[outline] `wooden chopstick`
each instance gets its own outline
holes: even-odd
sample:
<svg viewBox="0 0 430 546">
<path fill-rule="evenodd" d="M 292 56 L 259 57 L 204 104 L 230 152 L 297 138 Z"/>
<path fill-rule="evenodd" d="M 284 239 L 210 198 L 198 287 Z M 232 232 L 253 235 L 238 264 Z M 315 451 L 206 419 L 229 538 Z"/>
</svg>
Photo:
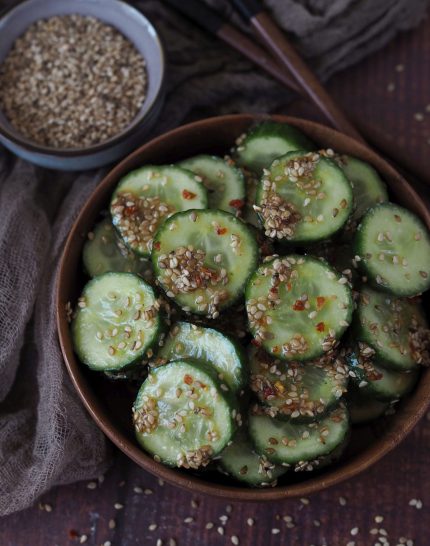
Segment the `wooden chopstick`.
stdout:
<svg viewBox="0 0 430 546">
<path fill-rule="evenodd" d="M 289 89 L 298 93 L 303 97 L 303 92 L 284 66 L 280 66 L 269 53 L 232 25 L 224 21 L 216 11 L 210 8 L 199 0 L 164 0 L 181 13 L 207 31 L 215 35 L 263 69 Z M 427 165 L 416 161 L 406 150 L 398 145 L 381 131 L 357 118 L 353 118 L 354 123 L 366 139 L 370 143 L 389 160 L 402 170 L 409 179 L 422 182 L 430 186 L 430 174 Z"/>
<path fill-rule="evenodd" d="M 312 101 L 331 123 L 338 130 L 364 143 L 364 139 L 331 97 L 288 40 L 263 7 L 258 0 L 233 0 L 233 3 L 253 28 L 267 48 L 290 73 L 302 93 Z"/>
</svg>

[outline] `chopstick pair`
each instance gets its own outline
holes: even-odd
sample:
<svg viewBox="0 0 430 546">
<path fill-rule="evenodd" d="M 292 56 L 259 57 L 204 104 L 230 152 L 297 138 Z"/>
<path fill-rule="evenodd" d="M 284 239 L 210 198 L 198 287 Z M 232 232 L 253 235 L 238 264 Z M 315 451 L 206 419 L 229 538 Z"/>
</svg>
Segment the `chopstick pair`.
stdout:
<svg viewBox="0 0 430 546">
<path fill-rule="evenodd" d="M 430 185 L 429 168 L 423 163 L 418 162 L 382 132 L 361 121 L 354 120 L 354 126 L 327 92 L 268 14 L 258 0 L 233 0 L 233 3 L 241 14 L 250 24 L 270 53 L 235 27 L 226 21 L 214 10 L 199 0 L 166 0 L 167 3 L 205 30 L 216 36 L 256 64 L 288 88 L 311 100 L 333 126 L 340 131 L 366 144 L 365 139 L 411 177 Z"/>
</svg>

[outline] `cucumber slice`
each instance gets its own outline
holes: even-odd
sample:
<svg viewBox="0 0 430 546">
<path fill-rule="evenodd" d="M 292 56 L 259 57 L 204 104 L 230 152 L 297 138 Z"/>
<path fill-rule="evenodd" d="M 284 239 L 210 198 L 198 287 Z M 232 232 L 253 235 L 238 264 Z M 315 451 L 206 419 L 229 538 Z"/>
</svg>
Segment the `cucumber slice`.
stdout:
<svg viewBox="0 0 430 546">
<path fill-rule="evenodd" d="M 271 165 L 274 159 L 291 151 L 298 150 L 304 150 L 309 151 L 315 149 L 315 144 L 300 131 L 291 125 L 271 121 L 267 121 L 257 125 L 248 132 L 240 137 L 237 142 L 236 152 L 238 163 L 257 173 L 261 173 L 263 169 Z"/>
<path fill-rule="evenodd" d="M 249 356 L 251 375 L 250 382 L 251 390 L 256 393 L 261 403 L 268 406 L 266 413 L 272 417 L 289 418 L 296 422 L 307 422 L 318 419 L 330 409 L 337 405 L 341 396 L 346 392 L 348 380 L 348 368 L 340 357 L 325 355 L 318 360 L 307 363 L 292 362 L 286 363 L 272 357 L 261 349 L 251 348 Z"/>
<path fill-rule="evenodd" d="M 178 213 L 170 217 L 159 230 L 154 239 L 152 257 L 153 265 L 157 280 L 166 292 L 167 296 L 174 299 L 185 311 L 208 316 L 214 319 L 218 317 L 220 311 L 230 305 L 242 295 L 248 277 L 256 268 L 258 257 L 258 249 L 254 236 L 245 223 L 227 212 L 209 210 L 194 210 Z"/>
<path fill-rule="evenodd" d="M 383 401 L 388 401 L 397 400 L 410 392 L 413 388 L 418 378 L 418 370 L 413 370 L 406 372 L 399 372 L 387 369 L 381 366 L 374 357 L 374 353 L 368 345 L 359 343 L 357 348 L 346 355 L 346 361 L 350 368 L 350 376 L 364 395 Z"/>
<path fill-rule="evenodd" d="M 173 213 L 189 209 L 202 209 L 207 207 L 207 194 L 206 189 L 191 172 L 176 166 L 146 166 L 131 172 L 121 179 L 113 194 L 110 207 L 113 223 L 127 246 L 137 254 L 141 256 L 149 256 L 151 251 L 153 236 L 160 225 Z"/>
<path fill-rule="evenodd" d="M 207 155 L 199 155 L 180 162 L 179 166 L 192 172 L 202 178 L 203 184 L 207 190 L 208 194 L 208 204 L 209 208 L 222 210 L 235 214 L 244 206 L 245 192 L 245 186 L 244 177 L 240 169 L 234 166 L 234 162 L 230 159 L 225 160 L 219 157 Z"/>
<path fill-rule="evenodd" d="M 353 390 L 347 393 L 347 402 L 350 414 L 352 425 L 359 425 L 368 423 L 377 419 L 385 415 L 390 406 L 389 402 L 384 402 L 364 395 L 360 390 Z"/>
<path fill-rule="evenodd" d="M 361 260 L 360 265 L 376 288 L 400 296 L 413 296 L 425 291 L 430 288 L 430 236 L 427 229 L 418 217 L 409 211 L 391 203 L 384 203 L 371 209 L 367 212 L 358 228 L 355 240 L 355 251 Z"/>
<path fill-rule="evenodd" d="M 391 297 L 387 295 L 368 288 L 364 288 L 360 294 L 355 320 L 354 328 L 355 339 L 369 345 L 375 352 L 378 359 L 386 367 L 399 371 L 407 371 L 413 369 L 419 364 L 430 365 L 430 331 L 422 308 L 420 304 L 411 300 Z"/>
<path fill-rule="evenodd" d="M 152 276 L 152 271 L 149 263 L 139 258 L 124 245 L 117 233 L 110 220 L 107 218 L 98 223 L 88 235 L 88 239 L 84 244 L 82 257 L 85 270 L 90 277 L 94 277 L 109 272 L 127 272 L 141 274 L 149 283 Z"/>
<path fill-rule="evenodd" d="M 250 330 L 257 343 L 262 345 L 269 353 L 280 359 L 302 361 L 316 358 L 333 349 L 351 321 L 353 305 L 351 292 L 346 278 L 341 276 L 326 264 L 314 257 L 292 255 L 287 257 L 276 258 L 261 265 L 249 280 L 246 290 L 246 304 Z"/>
<path fill-rule="evenodd" d="M 234 341 L 215 329 L 199 326 L 185 322 L 178 322 L 171 330 L 157 356 L 157 363 L 162 364 L 172 360 L 183 359 L 191 359 L 203 362 L 212 367 L 218 375 L 218 379 L 229 387 L 231 391 L 235 392 L 243 388 L 246 381 L 246 366 L 242 348 Z"/>
<path fill-rule="evenodd" d="M 155 459 L 171 466 L 196 469 L 206 466 L 214 456 L 222 450 L 232 438 L 234 433 L 234 422 L 232 416 L 234 409 L 217 382 L 203 365 L 187 361 L 176 361 L 152 370 L 140 389 L 133 408 L 133 419 L 137 440 L 145 450 L 154 455 Z"/>
<path fill-rule="evenodd" d="M 85 285 L 82 295 L 79 299 L 77 313 L 72 325 L 74 348 L 80 360 L 91 368 L 98 371 L 117 371 L 141 361 L 156 343 L 162 329 L 159 309 L 160 305 L 151 286 L 138 276 L 130 273 L 106 273 L 91 280 Z"/>
<path fill-rule="evenodd" d="M 325 155 L 334 153 L 327 149 L 326 154 L 311 152 L 307 153 L 302 151 L 291 152 L 275 160 L 263 176 L 257 189 L 255 210 L 259 213 L 266 235 L 274 239 L 303 244 L 327 239 L 340 230 L 346 222 L 352 209 L 353 201 L 351 184 L 340 168 Z"/>
<path fill-rule="evenodd" d="M 279 477 L 286 473 L 287 467 L 270 463 L 265 456 L 255 453 L 253 446 L 246 433 L 240 428 L 236 433 L 232 442 L 222 451 L 219 462 L 223 471 L 240 482 L 244 482 L 253 487 L 266 487 L 275 486 Z"/>
<path fill-rule="evenodd" d="M 349 416 L 346 407 L 342 404 L 320 421 L 304 424 L 298 424 L 276 418 L 269 417 L 263 414 L 255 414 L 255 408 L 249 415 L 249 432 L 257 452 L 266 455 L 268 460 L 277 464 L 298 465 L 298 469 L 306 462 L 315 460 L 334 452 L 338 447 L 344 443 L 349 433 Z"/>
<path fill-rule="evenodd" d="M 371 165 L 357 158 L 346 155 L 340 155 L 336 154 L 334 160 L 343 171 L 352 184 L 354 200 L 354 208 L 350 219 L 354 225 L 366 213 L 368 209 L 382 202 L 388 201 L 388 195 L 385 183 L 383 182 L 378 173 Z"/>
</svg>

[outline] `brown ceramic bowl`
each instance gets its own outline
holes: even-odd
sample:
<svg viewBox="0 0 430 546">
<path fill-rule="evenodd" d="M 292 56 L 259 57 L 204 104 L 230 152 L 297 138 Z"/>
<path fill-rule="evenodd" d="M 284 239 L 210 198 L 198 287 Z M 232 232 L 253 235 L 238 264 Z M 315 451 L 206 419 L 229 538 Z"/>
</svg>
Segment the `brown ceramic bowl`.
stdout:
<svg viewBox="0 0 430 546">
<path fill-rule="evenodd" d="M 75 303 L 85 281 L 81 271 L 81 253 L 86 234 L 90 231 L 101 210 L 106 209 L 113 190 L 120 178 L 131 170 L 146 164 L 160 164 L 171 163 L 199 153 L 223 154 L 227 152 L 237 137 L 257 121 L 269 117 L 239 114 L 206 119 L 173 130 L 144 145 L 125 159 L 107 175 L 84 206 L 67 239 L 58 275 L 57 316 L 60 342 L 67 367 L 77 391 L 87 409 L 99 427 L 125 454 L 147 471 L 171 483 L 192 491 L 235 500 L 252 501 L 278 500 L 283 498 L 308 495 L 350 478 L 368 468 L 399 444 L 411 430 L 426 410 L 430 394 L 430 372 L 425 369 L 414 392 L 401 403 L 395 415 L 378 420 L 370 426 L 354 428 L 348 450 L 339 462 L 318 473 L 303 473 L 282 477 L 278 487 L 258 490 L 241 487 L 219 473 L 192 474 L 186 471 L 169 468 L 155 461 L 141 449 L 135 440 L 131 424 L 131 407 L 135 394 L 130 387 L 119 382 L 113 383 L 90 371 L 78 361 L 74 353 L 65 310 L 67 302 Z M 330 128 L 305 120 L 273 115 L 274 120 L 289 123 L 299 128 L 320 146 L 356 156 L 372 164 L 387 182 L 391 199 L 417 213 L 430 229 L 430 215 L 421 199 L 402 177 L 388 164 L 376 154 L 357 142 Z"/>
</svg>

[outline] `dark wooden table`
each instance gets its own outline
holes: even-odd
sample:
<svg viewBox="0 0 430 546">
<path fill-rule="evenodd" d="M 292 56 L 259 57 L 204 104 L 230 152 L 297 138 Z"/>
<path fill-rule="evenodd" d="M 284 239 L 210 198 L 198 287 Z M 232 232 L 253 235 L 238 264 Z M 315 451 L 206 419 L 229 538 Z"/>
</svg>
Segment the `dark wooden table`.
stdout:
<svg viewBox="0 0 430 546">
<path fill-rule="evenodd" d="M 161 483 L 118 453 L 112 468 L 99 482 L 81 483 L 57 488 L 44 496 L 40 505 L 0 520 L 0 546 L 70 546 L 83 543 L 93 546 L 128 546 L 144 544 L 169 546 L 232 545 L 237 535 L 241 545 L 270 546 L 394 546 L 398 544 L 426 546 L 430 544 L 430 421 L 430 413 L 399 447 L 368 471 L 350 481 L 308 498 L 269 504 L 228 504 L 224 501 L 201 497 Z M 329 87 L 334 96 L 354 113 L 394 134 L 399 143 L 417 157 L 426 160 L 430 155 L 430 20 L 426 20 L 414 31 L 402 35 L 382 51 L 332 79 Z M 287 113 L 318 118 L 312 110 L 301 103 L 294 103 Z"/>
</svg>

